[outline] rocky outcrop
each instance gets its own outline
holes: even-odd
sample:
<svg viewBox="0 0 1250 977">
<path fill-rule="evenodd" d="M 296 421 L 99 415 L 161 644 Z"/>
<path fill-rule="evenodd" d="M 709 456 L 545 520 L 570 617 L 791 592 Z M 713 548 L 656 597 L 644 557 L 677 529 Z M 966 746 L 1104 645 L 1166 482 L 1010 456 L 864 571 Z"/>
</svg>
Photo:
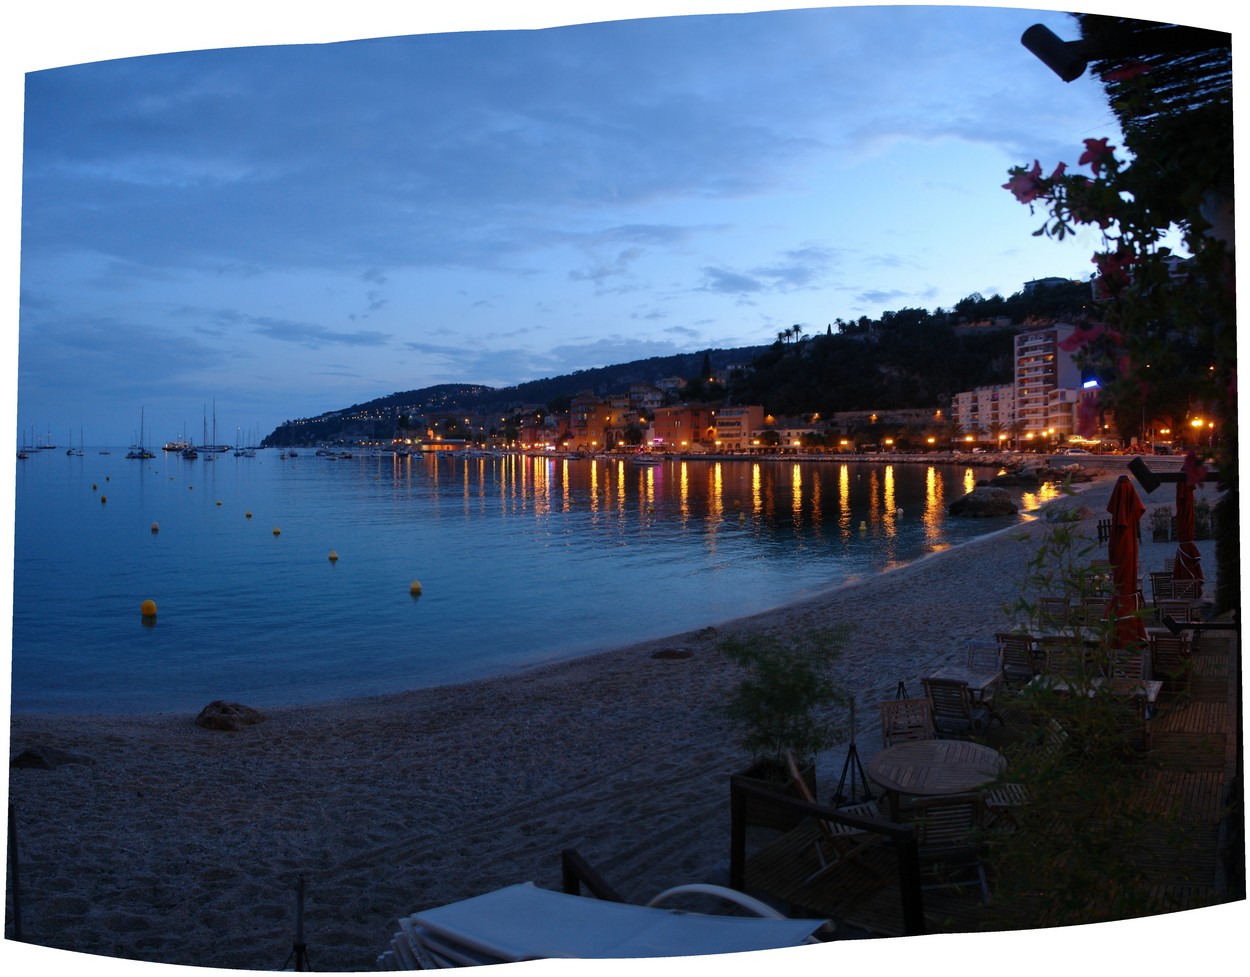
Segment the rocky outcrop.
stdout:
<svg viewBox="0 0 1250 977">
<path fill-rule="evenodd" d="M 204 707 L 195 719 L 197 725 L 207 729 L 236 731 L 263 721 L 264 717 L 260 712 L 250 707 L 234 703 L 228 703 L 221 700 L 215 700 Z"/>
<path fill-rule="evenodd" d="M 50 770 L 66 764 L 94 765 L 96 761 L 92 758 L 82 755 L 69 753 L 52 747 L 42 746 L 24 749 L 11 758 L 10 767 L 16 769 L 35 769 Z"/>
<path fill-rule="evenodd" d="M 989 486 L 978 486 L 961 498 L 950 503 L 948 510 L 951 516 L 980 518 L 1015 515 L 1020 509 L 1006 489 Z"/>
</svg>

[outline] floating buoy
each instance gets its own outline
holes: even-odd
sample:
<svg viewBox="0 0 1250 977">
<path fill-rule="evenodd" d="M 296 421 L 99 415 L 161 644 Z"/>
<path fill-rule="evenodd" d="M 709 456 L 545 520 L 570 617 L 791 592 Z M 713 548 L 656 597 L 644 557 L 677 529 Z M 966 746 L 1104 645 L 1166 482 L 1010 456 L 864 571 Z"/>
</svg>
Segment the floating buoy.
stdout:
<svg viewBox="0 0 1250 977">
<path fill-rule="evenodd" d="M 150 529 L 153 534 L 159 533 L 159 527 L 158 523 L 154 522 L 151 525 Z"/>
<path fill-rule="evenodd" d="M 745 513 L 740 512 L 739 515 L 739 522 L 741 523 L 745 521 Z"/>
<path fill-rule="evenodd" d="M 145 618 L 152 618 L 156 616 L 157 612 L 157 605 L 152 599 L 145 599 L 141 605 L 141 615 Z"/>
<path fill-rule="evenodd" d="M 222 501 L 221 500 L 217 500 L 216 502 L 216 506 L 220 507 L 222 505 Z"/>
<path fill-rule="evenodd" d="M 102 494 L 100 499 L 101 503 L 106 503 L 107 501 L 107 496 L 103 495 Z"/>
<path fill-rule="evenodd" d="M 422 593 L 422 586 L 419 580 L 413 580 L 410 584 L 410 594 L 417 596 Z"/>
<path fill-rule="evenodd" d="M 250 519 L 252 518 L 252 512 L 248 510 L 245 514 L 245 518 Z"/>
<path fill-rule="evenodd" d="M 274 537 L 279 536 L 281 532 L 280 528 L 276 527 L 274 527 L 273 532 L 272 530 Z"/>
<path fill-rule="evenodd" d="M 332 549 L 328 555 L 328 558 L 331 563 L 337 562 L 338 558 L 339 558 L 337 552 Z"/>
<path fill-rule="evenodd" d="M 859 528 L 860 528 L 860 531 L 867 531 L 867 525 L 866 521 L 861 521 Z"/>
<path fill-rule="evenodd" d="M 895 510 L 895 515 L 899 517 L 902 517 L 903 513 L 903 509 L 900 507 Z"/>
<path fill-rule="evenodd" d="M 188 485 L 188 489 L 191 490 L 193 489 L 193 485 Z"/>
<path fill-rule="evenodd" d="M 92 490 L 97 492 L 98 488 L 98 487 L 96 483 L 92 483 Z"/>
</svg>

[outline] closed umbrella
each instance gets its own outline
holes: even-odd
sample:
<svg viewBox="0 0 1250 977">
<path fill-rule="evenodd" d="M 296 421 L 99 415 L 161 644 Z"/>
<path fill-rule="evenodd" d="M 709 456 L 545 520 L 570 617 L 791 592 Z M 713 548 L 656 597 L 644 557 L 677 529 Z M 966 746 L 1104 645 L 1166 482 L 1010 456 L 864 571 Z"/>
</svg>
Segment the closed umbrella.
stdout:
<svg viewBox="0 0 1250 977">
<path fill-rule="evenodd" d="M 1193 489 L 1187 478 L 1177 482 L 1176 493 L 1176 521 L 1178 544 L 1172 574 L 1174 580 L 1198 580 L 1198 587 L 1194 597 L 1200 597 L 1204 578 L 1200 562 L 1200 554 L 1194 542 L 1195 530 L 1194 498 Z"/>
<path fill-rule="evenodd" d="M 1108 606 L 1107 615 L 1115 620 L 1115 639 L 1120 646 L 1147 640 L 1142 618 L 1135 613 L 1138 609 L 1139 524 L 1145 508 L 1127 475 L 1120 475 L 1114 487 L 1106 510 L 1112 515 L 1109 543 L 1109 561 L 1112 566 L 1114 594 Z"/>
</svg>

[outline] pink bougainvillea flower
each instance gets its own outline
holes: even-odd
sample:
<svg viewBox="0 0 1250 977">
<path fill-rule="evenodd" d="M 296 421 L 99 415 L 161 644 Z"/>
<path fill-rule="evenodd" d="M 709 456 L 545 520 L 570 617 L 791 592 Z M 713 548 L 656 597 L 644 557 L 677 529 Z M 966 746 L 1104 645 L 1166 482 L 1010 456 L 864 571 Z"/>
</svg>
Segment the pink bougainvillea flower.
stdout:
<svg viewBox="0 0 1250 977">
<path fill-rule="evenodd" d="M 1113 294 L 1129 284 L 1131 280 L 1130 266 L 1136 263 L 1136 257 L 1129 251 L 1119 250 L 1113 253 L 1102 253 L 1094 255 L 1092 262 L 1097 266 L 1099 273 L 1098 286 L 1100 294 Z"/>
<path fill-rule="evenodd" d="M 1003 188 L 1011 191 L 1020 203 L 1029 203 L 1038 197 L 1041 191 L 1041 183 L 1040 179 L 1041 171 L 1040 162 L 1036 160 L 1031 170 L 1026 171 L 1022 168 L 1013 174 L 1008 183 L 1004 184 Z"/>
<path fill-rule="evenodd" d="M 1102 76 L 1104 81 L 1115 82 L 1121 82 L 1131 80 L 1149 72 L 1149 66 L 1141 62 L 1136 62 L 1107 72 Z"/>
<path fill-rule="evenodd" d="M 1074 352 L 1086 346 L 1102 335 L 1105 327 L 1100 323 L 1089 324 L 1081 323 L 1072 334 L 1057 344 L 1058 348 L 1065 352 Z"/>
<path fill-rule="evenodd" d="M 1095 437 L 1099 432 L 1099 426 L 1100 404 L 1097 395 L 1086 395 L 1081 398 L 1078 404 L 1076 423 L 1076 431 L 1081 437 L 1088 438 Z"/>
<path fill-rule="evenodd" d="M 1207 472 L 1205 467 L 1198 459 L 1195 451 L 1191 450 L 1186 455 L 1182 468 L 1188 484 L 1191 488 L 1202 485 L 1205 480 Z"/>
<path fill-rule="evenodd" d="M 1112 156 L 1112 151 L 1115 147 L 1108 145 L 1108 139 L 1106 137 L 1099 139 L 1088 138 L 1084 140 L 1085 150 L 1078 162 L 1079 166 L 1089 164 L 1096 174 L 1103 167 L 1105 158 Z"/>
<path fill-rule="evenodd" d="M 1060 162 L 1056 167 L 1049 178 L 1052 181 L 1057 179 L 1065 173 L 1066 169 L 1066 163 Z"/>
</svg>

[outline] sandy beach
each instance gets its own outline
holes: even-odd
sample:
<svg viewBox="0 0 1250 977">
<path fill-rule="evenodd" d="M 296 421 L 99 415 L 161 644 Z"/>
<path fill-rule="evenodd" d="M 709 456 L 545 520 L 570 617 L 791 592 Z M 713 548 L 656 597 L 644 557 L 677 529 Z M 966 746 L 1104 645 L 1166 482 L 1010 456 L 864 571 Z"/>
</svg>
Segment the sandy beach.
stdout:
<svg viewBox="0 0 1250 977">
<path fill-rule="evenodd" d="M 1020 595 L 1028 560 L 1050 522 L 1044 517 L 784 608 L 718 626 L 492 680 L 327 705 L 267 711 L 265 721 L 238 732 L 205 731 L 187 714 L 134 717 L 12 716 L 10 757 L 28 748 L 61 750 L 82 760 L 50 769 L 10 769 L 8 793 L 18 824 L 23 937 L 32 944 L 121 958 L 217 968 L 276 970 L 291 962 L 297 880 L 306 880 L 305 935 L 310 966 L 320 972 L 371 970 L 403 915 L 524 880 L 559 889 L 561 848 L 575 848 L 630 900 L 643 901 L 669 885 L 697 880 L 725 882 L 729 847 L 728 777 L 749 760 L 710 711 L 736 679 L 715 644 L 732 633 L 846 626 L 850 637 L 835 673 L 859 704 L 859 750 L 865 757 L 880 744 L 875 703 L 893 697 L 899 680 L 912 690 L 932 666 L 962 659 L 967 641 L 988 638 L 1011 622 L 1006 608 Z M 1105 510 L 1115 471 L 1047 507 L 1089 510 L 1074 526 L 1092 539 Z M 1159 568 L 1177 545 L 1150 540 L 1149 511 L 1175 500 L 1167 485 L 1144 499 L 1141 572 Z M 843 766 L 844 746 L 820 757 L 819 794 L 827 799 Z M 1198 541 L 1210 593 L 1215 575 L 1214 541 Z M 1214 503 L 1218 492 L 1210 485 L 1197 493 Z"/>
</svg>

